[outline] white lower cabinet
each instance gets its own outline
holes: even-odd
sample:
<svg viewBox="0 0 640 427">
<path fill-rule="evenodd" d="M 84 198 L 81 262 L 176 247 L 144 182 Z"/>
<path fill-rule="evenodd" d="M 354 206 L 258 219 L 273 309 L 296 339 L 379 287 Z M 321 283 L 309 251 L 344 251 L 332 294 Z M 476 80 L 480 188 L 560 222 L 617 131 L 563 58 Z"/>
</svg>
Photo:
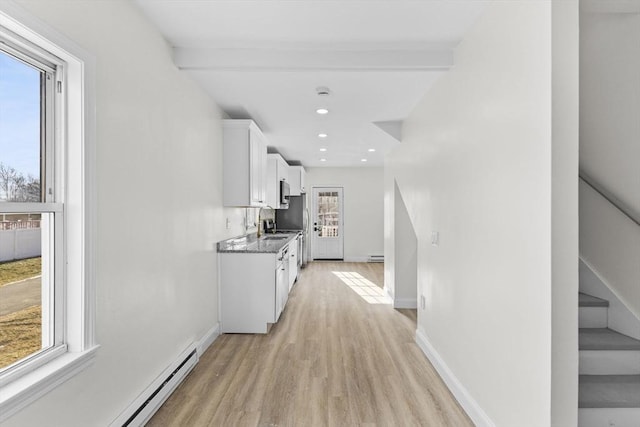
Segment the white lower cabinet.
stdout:
<svg viewBox="0 0 640 427">
<path fill-rule="evenodd" d="M 220 279 L 219 277 L 221 333 L 268 333 L 269 325 L 277 322 L 288 300 L 290 275 L 288 265 L 297 270 L 297 265 L 290 263 L 290 254 L 286 248 L 276 253 L 244 253 L 224 252 L 219 254 Z"/>
<path fill-rule="evenodd" d="M 288 299 L 289 288 L 288 284 L 289 278 L 289 264 L 288 259 L 289 255 L 287 247 L 279 252 L 276 258 L 276 282 L 275 286 L 276 292 L 276 303 L 275 316 L 277 322 L 285 306 Z"/>
<path fill-rule="evenodd" d="M 292 289 L 294 283 L 297 278 L 298 272 L 298 239 L 300 238 L 299 236 L 292 240 L 289 244 L 289 263 L 288 286 L 288 292 Z"/>
</svg>

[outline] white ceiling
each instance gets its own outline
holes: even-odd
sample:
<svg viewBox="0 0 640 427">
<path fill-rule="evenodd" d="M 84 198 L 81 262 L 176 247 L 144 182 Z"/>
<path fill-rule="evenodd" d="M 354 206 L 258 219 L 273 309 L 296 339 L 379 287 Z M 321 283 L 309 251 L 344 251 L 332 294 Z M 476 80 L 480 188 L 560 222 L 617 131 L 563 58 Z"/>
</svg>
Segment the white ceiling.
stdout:
<svg viewBox="0 0 640 427">
<path fill-rule="evenodd" d="M 268 144 L 290 161 L 298 161 L 307 166 L 382 166 L 384 156 L 398 141 L 380 129 L 374 122 L 403 121 L 433 82 L 453 64 L 452 51 L 479 14 L 485 2 L 475 0 L 134 0 L 173 47 L 175 64 L 193 77 L 231 118 L 250 118 L 256 121 L 267 137 Z M 330 87 L 331 95 L 321 98 L 315 93 L 318 86 Z M 318 107 L 327 107 L 331 112 L 323 117 L 314 112 Z M 328 133 L 327 139 L 318 138 L 318 132 Z"/>
</svg>

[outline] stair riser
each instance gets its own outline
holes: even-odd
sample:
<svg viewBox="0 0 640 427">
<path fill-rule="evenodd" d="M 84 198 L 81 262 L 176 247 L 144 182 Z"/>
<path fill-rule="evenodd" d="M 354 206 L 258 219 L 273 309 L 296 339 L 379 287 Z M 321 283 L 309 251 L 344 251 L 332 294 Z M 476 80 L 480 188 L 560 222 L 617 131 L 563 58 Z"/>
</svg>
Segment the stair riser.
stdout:
<svg viewBox="0 0 640 427">
<path fill-rule="evenodd" d="M 581 350 L 579 353 L 579 373 L 589 375 L 636 375 L 640 374 L 640 351 L 633 351 L 609 350 L 605 351 L 599 350 Z"/>
<path fill-rule="evenodd" d="M 636 427 L 640 426 L 640 408 L 582 408 L 578 410 L 578 427 Z"/>
<path fill-rule="evenodd" d="M 608 316 L 607 307 L 579 307 L 579 328 L 606 328 L 608 325 Z"/>
</svg>

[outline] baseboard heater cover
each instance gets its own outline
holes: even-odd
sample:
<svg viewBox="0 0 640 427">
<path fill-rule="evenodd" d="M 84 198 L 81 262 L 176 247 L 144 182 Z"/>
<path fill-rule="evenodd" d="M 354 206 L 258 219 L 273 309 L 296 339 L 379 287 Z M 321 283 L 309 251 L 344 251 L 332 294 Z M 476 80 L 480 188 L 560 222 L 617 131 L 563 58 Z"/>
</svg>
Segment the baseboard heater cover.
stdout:
<svg viewBox="0 0 640 427">
<path fill-rule="evenodd" d="M 384 261 L 384 255 L 369 255 L 368 262 L 371 263 L 383 263 Z"/>
<path fill-rule="evenodd" d="M 151 418 L 155 413 L 198 362 L 198 356 L 196 348 L 193 348 L 178 365 L 178 366 L 169 373 L 166 371 L 141 396 L 137 399 L 132 406 L 136 408 L 136 403 L 141 401 L 143 402 L 132 412 L 131 406 L 125 414 L 131 413 L 131 415 L 120 425 L 123 427 L 135 427 L 144 426 Z M 160 384 L 154 389 L 153 385 L 158 383 L 161 378 L 164 378 Z M 111 425 L 112 427 L 119 424 L 119 422 Z M 145 393 L 149 396 L 144 398 Z M 126 415 L 120 417 L 123 419 Z"/>
</svg>

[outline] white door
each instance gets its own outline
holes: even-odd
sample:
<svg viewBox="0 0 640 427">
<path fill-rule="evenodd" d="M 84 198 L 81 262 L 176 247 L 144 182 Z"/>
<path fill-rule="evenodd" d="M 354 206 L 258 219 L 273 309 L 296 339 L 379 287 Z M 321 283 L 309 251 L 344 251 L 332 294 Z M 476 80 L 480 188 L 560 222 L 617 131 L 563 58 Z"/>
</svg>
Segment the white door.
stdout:
<svg viewBox="0 0 640 427">
<path fill-rule="evenodd" d="M 313 197 L 312 202 L 312 213 L 313 223 L 311 231 L 312 241 L 312 255 L 313 259 L 343 259 L 344 245 L 343 196 L 343 187 L 314 187 L 312 193 Z"/>
</svg>

